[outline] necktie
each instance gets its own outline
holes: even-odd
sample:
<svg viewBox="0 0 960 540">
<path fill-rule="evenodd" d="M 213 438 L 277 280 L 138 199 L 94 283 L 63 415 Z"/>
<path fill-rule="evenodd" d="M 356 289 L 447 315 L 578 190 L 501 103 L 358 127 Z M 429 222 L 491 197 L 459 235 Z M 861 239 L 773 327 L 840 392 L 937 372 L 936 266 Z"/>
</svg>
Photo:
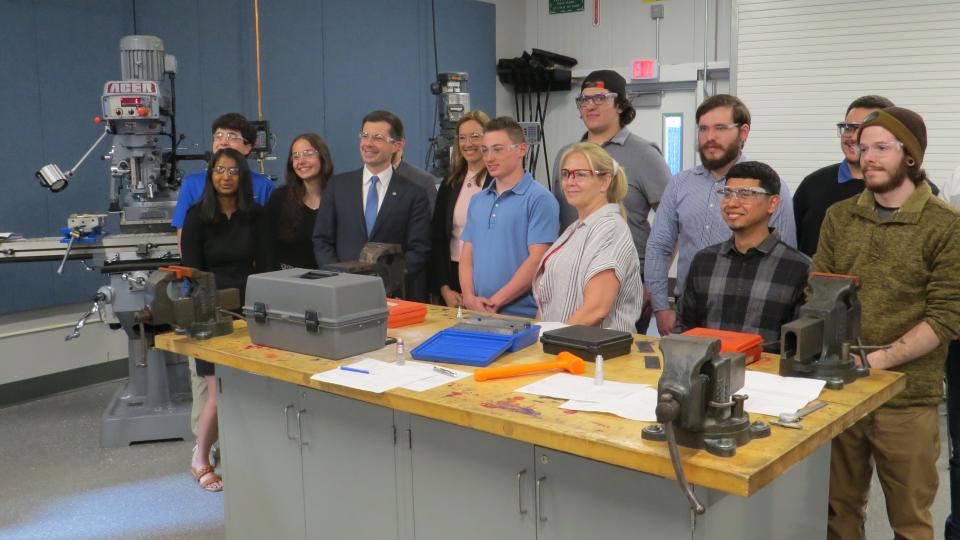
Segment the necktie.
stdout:
<svg viewBox="0 0 960 540">
<path fill-rule="evenodd" d="M 366 200 L 365 211 L 365 220 L 367 229 L 368 239 L 372 233 L 377 214 L 378 206 L 378 200 L 377 185 L 380 179 L 376 176 L 372 176 L 370 179 L 370 183 Z"/>
</svg>

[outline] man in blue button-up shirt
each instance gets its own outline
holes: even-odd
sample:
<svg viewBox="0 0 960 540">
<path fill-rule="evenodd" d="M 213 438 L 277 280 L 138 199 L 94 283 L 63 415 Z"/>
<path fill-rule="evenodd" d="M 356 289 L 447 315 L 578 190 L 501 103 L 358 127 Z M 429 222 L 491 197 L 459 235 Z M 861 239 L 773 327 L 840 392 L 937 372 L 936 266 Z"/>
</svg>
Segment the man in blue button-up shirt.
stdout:
<svg viewBox="0 0 960 540">
<path fill-rule="evenodd" d="M 502 117 L 493 120 L 487 125 L 481 149 L 487 171 L 496 180 L 472 198 L 468 210 L 467 223 L 462 236 L 464 244 L 461 252 L 459 270 L 464 306 L 475 311 L 534 317 L 537 310 L 531 291 L 532 284 L 537 265 L 546 250 L 559 235 L 559 204 L 551 193 L 524 171 L 523 160 L 528 148 L 521 127 L 512 118 Z"/>
<path fill-rule="evenodd" d="M 702 165 L 678 173 L 668 184 L 655 215 L 652 231 L 646 247 L 644 277 L 646 286 L 649 291 L 660 335 L 670 334 L 677 317 L 668 300 L 668 273 L 675 248 L 678 252 L 676 297 L 680 297 L 693 256 L 702 249 L 729 239 L 731 233 L 720 213 L 719 200 L 716 190 L 725 183 L 727 173 L 734 164 L 745 160 L 742 150 L 750 131 L 750 113 L 746 106 L 735 96 L 719 94 L 706 99 L 696 110 L 699 155 Z M 791 197 L 786 184 L 781 181 L 781 202 L 770 222 L 783 241 L 792 247 L 796 247 L 795 224 Z"/>
</svg>

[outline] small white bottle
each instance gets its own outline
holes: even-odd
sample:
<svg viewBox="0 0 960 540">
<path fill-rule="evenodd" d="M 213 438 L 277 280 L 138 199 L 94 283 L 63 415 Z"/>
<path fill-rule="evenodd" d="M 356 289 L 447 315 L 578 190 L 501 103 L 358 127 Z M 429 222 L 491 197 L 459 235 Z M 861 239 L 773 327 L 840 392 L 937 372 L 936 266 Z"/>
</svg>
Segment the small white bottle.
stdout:
<svg viewBox="0 0 960 540">
<path fill-rule="evenodd" d="M 594 384 L 598 386 L 603 384 L 604 379 L 603 364 L 603 356 L 598 354 L 595 358 L 595 373 Z"/>
<path fill-rule="evenodd" d="M 405 365 L 405 359 L 403 339 L 401 338 L 397 338 L 396 346 L 396 350 L 395 365 Z"/>
</svg>

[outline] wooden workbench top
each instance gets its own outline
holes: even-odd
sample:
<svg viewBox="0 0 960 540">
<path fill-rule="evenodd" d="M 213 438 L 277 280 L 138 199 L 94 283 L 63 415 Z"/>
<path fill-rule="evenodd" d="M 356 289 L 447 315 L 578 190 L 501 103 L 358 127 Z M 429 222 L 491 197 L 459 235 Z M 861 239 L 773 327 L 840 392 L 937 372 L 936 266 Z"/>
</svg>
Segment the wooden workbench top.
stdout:
<svg viewBox="0 0 960 540">
<path fill-rule="evenodd" d="M 169 333 L 157 336 L 155 347 L 257 374 L 410 413 L 673 479 L 673 470 L 665 443 L 641 440 L 640 431 L 647 423 L 628 420 L 606 413 L 565 411 L 558 407 L 563 400 L 518 393 L 513 390 L 552 374 L 540 374 L 481 382 L 466 378 L 423 392 L 397 389 L 377 394 L 310 380 L 311 375 L 356 361 L 356 358 L 335 361 L 251 344 L 244 321 L 236 321 L 233 335 L 200 341 Z M 716 457 L 703 450 L 680 448 L 684 470 L 691 483 L 745 497 L 753 494 L 904 388 L 905 380 L 903 374 L 874 370 L 870 376 L 847 385 L 842 391 L 824 390 L 820 398 L 830 404 L 803 419 L 801 430 L 771 426 L 772 436 L 742 445 L 732 458 Z M 660 354 L 656 338 L 638 337 L 651 341 L 654 353 L 634 353 L 605 361 L 606 380 L 648 384 L 656 388 L 661 370 L 644 368 L 643 355 Z M 455 310 L 430 305 L 424 324 L 388 330 L 389 335 L 403 338 L 408 352 L 437 332 L 456 323 Z M 494 366 L 551 360 L 538 343 L 519 352 L 503 356 Z M 749 368 L 777 374 L 778 357 L 766 354 Z M 395 347 L 389 346 L 361 355 L 392 362 Z M 763 415 L 751 414 L 751 419 L 771 420 Z M 593 363 L 588 363 L 586 375 L 592 375 Z M 449 365 L 457 369 L 473 370 L 468 366 Z"/>
</svg>

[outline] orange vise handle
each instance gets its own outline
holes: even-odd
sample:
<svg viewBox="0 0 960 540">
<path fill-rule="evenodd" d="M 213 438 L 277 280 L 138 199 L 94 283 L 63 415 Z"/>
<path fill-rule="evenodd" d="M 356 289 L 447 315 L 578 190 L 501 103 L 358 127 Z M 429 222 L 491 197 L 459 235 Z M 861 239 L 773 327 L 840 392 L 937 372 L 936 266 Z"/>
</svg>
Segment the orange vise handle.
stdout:
<svg viewBox="0 0 960 540">
<path fill-rule="evenodd" d="M 564 370 L 574 374 L 580 374 L 585 372 L 585 364 L 584 360 L 568 352 L 564 351 L 558 354 L 556 361 L 527 364 L 522 364 L 489 368 L 479 368 L 474 371 L 474 379 L 477 381 L 482 381 L 553 370 Z"/>
<path fill-rule="evenodd" d="M 172 266 L 161 267 L 157 269 L 160 271 L 166 271 L 174 273 L 176 280 L 181 280 L 184 278 L 192 279 L 193 277 L 194 269 L 190 267 L 176 265 Z"/>
</svg>

